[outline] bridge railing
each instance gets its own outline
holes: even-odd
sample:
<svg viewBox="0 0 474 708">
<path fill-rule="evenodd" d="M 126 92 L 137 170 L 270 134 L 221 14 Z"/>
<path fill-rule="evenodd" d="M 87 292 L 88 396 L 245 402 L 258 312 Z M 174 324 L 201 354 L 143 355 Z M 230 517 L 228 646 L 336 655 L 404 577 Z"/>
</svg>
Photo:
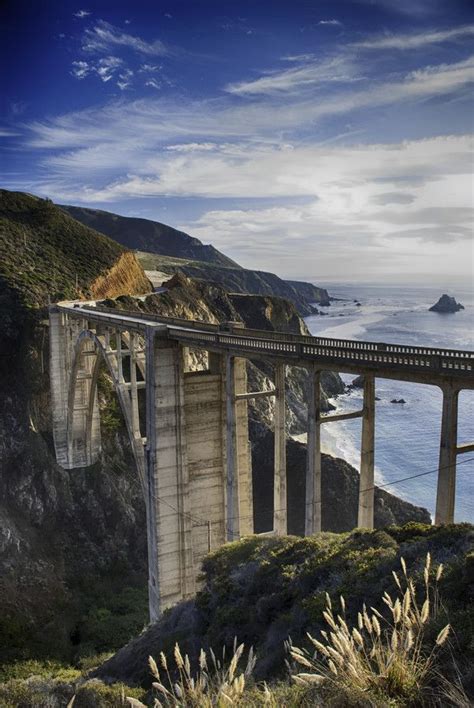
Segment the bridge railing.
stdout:
<svg viewBox="0 0 474 708">
<path fill-rule="evenodd" d="M 98 308 L 88 307 L 73 308 L 64 307 L 72 314 L 82 318 L 86 312 L 89 319 L 101 320 L 101 314 L 111 314 L 118 318 L 122 318 L 121 325 L 127 327 L 127 319 L 136 319 L 138 324 L 143 320 L 167 325 L 173 329 L 173 336 L 182 341 L 186 341 L 191 347 L 193 342 L 198 346 L 213 344 L 219 348 L 230 348 L 250 352 L 281 355 L 285 354 L 293 358 L 313 359 L 330 363 L 342 363 L 367 366 L 374 365 L 388 368 L 409 369 L 453 375 L 474 376 L 474 352 L 426 347 L 414 347 L 403 345 L 324 338 L 262 330 L 232 327 L 192 320 L 181 318 L 167 317 L 144 312 L 130 312 L 118 309 L 102 307 Z"/>
<path fill-rule="evenodd" d="M 248 328 L 238 329 L 238 334 L 245 334 L 245 336 L 268 340 L 275 340 L 295 343 L 310 344 L 326 347 L 335 347 L 346 350 L 382 352 L 423 356 L 436 356 L 454 359 L 471 359 L 474 364 L 474 352 L 469 351 L 444 348 L 424 347 L 340 339 L 321 337 Z M 145 312 L 131 312 L 102 306 L 98 308 L 90 308 L 82 307 L 76 309 L 85 310 L 91 313 L 106 312 L 119 316 L 121 315 L 140 318 L 174 326 L 214 332 L 222 332 L 222 325 L 187 319 L 183 318 L 167 317 Z"/>
</svg>

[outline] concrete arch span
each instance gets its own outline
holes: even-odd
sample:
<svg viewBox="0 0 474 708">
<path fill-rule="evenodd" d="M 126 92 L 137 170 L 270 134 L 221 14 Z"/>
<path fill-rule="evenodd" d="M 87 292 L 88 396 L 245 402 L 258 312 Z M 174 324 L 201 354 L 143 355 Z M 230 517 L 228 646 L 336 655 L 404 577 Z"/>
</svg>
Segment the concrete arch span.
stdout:
<svg viewBox="0 0 474 708">
<path fill-rule="evenodd" d="M 82 329 L 77 337 L 72 354 L 72 362 L 69 379 L 66 430 L 69 469 L 88 466 L 95 463 L 100 455 L 101 445 L 100 418 L 98 400 L 98 381 L 101 363 L 104 362 L 109 374 L 123 414 L 143 492 L 146 493 L 146 485 L 144 465 L 144 447 L 140 429 L 138 402 L 135 398 L 136 394 L 131 385 L 124 380 L 123 371 L 119 363 L 117 355 L 110 345 L 110 337 L 100 335 L 89 329 Z M 115 334 L 115 346 L 119 337 L 121 345 L 125 343 L 129 352 L 131 341 L 136 338 L 132 335 L 125 336 L 118 330 Z M 137 366 L 135 353 L 130 364 L 130 379 L 136 383 L 136 372 L 131 372 L 132 366 Z M 146 369 L 142 366 L 141 371 L 143 375 Z M 117 349 L 123 351 L 123 347 L 118 345 Z"/>
</svg>

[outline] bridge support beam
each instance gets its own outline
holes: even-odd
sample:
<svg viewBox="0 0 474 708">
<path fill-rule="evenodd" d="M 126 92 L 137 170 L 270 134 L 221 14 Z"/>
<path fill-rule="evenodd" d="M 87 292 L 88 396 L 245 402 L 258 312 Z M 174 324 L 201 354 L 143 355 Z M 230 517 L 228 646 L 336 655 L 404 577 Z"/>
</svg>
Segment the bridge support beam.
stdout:
<svg viewBox="0 0 474 708">
<path fill-rule="evenodd" d="M 226 496 L 225 506 L 226 532 L 227 541 L 237 540 L 243 535 L 253 533 L 253 514 L 250 451 L 248 436 L 248 407 L 247 400 L 238 399 L 240 395 L 246 392 L 247 386 L 246 359 L 227 355 L 225 359 L 225 442 Z"/>
<path fill-rule="evenodd" d="M 274 441 L 274 503 L 273 528 L 276 535 L 285 535 L 287 532 L 287 493 L 286 470 L 286 441 L 285 418 L 286 399 L 285 390 L 285 375 L 286 365 L 279 362 L 275 364 L 275 389 L 276 393 L 275 406 Z"/>
<path fill-rule="evenodd" d="M 305 535 L 308 536 L 321 531 L 321 450 L 320 421 L 321 417 L 320 398 L 321 371 L 314 370 L 310 372 L 310 388 L 308 404 L 307 462 L 306 473 L 305 520 Z"/>
<path fill-rule="evenodd" d="M 67 423 L 69 379 L 69 373 L 72 355 L 65 314 L 58 310 L 50 308 L 50 373 L 53 421 L 53 433 L 56 457 L 57 462 L 66 470 L 69 466 Z"/>
<path fill-rule="evenodd" d="M 149 581 L 149 604 L 151 621 L 155 621 L 163 610 L 184 598 L 192 596 L 194 589 L 194 573 L 191 542 L 192 524 L 189 508 L 188 472 L 186 450 L 186 436 L 184 416 L 183 365 L 182 353 L 177 343 L 156 337 L 151 329 L 146 338 L 148 373 L 146 395 L 147 417 L 146 415 L 147 435 L 145 462 Z"/>
<path fill-rule="evenodd" d="M 451 385 L 443 386 L 443 399 L 438 480 L 435 519 L 435 525 L 454 523 L 454 518 L 456 479 L 457 434 L 458 420 L 458 404 L 459 390 Z"/>
<path fill-rule="evenodd" d="M 362 428 L 361 455 L 359 489 L 358 527 L 372 529 L 374 526 L 374 459 L 375 437 L 375 380 L 373 374 L 364 374 L 364 390 Z"/>
</svg>

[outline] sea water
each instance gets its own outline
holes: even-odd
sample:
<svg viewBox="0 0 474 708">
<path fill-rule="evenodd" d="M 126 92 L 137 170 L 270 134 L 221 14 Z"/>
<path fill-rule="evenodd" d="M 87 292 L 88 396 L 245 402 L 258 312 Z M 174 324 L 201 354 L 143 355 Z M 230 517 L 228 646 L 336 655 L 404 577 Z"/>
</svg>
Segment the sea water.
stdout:
<svg viewBox="0 0 474 708">
<path fill-rule="evenodd" d="M 436 302 L 442 293 L 439 289 L 383 286 L 339 285 L 332 284 L 328 286 L 331 296 L 340 299 L 332 302 L 330 307 L 320 309 L 328 314 L 306 317 L 306 323 L 312 334 L 318 336 L 401 344 L 474 350 L 474 291 L 457 287 L 449 291 L 466 309 L 449 315 L 429 312 L 429 307 Z M 375 477 L 377 483 L 387 485 L 385 489 L 417 505 L 426 507 L 433 516 L 435 508 L 442 400 L 439 387 L 376 378 L 376 410 Z M 357 419 L 322 425 L 322 446 L 324 451 L 345 459 L 359 469 L 361 421 Z M 474 521 L 474 452 L 458 455 L 455 517 L 457 521 Z M 462 391 L 459 397 L 458 443 L 474 443 L 474 391 Z M 355 389 L 332 400 L 340 412 L 362 408 L 362 390 Z M 429 474 L 403 482 L 397 480 L 425 472 Z M 344 382 L 350 383 L 354 376 L 342 375 Z M 405 403 L 391 403 L 392 399 L 404 399 Z"/>
</svg>

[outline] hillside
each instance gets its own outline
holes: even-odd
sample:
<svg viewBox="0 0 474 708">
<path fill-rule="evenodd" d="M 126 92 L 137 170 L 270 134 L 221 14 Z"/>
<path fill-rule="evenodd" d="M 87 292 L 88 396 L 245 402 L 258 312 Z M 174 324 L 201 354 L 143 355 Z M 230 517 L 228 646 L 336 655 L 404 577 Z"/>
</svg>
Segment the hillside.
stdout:
<svg viewBox="0 0 474 708">
<path fill-rule="evenodd" d="M 284 280 L 269 272 L 241 268 L 221 267 L 206 263 L 184 259 L 170 258 L 150 253 L 137 252 L 137 257 L 145 270 L 150 272 L 150 278 L 153 278 L 153 270 L 162 273 L 172 273 L 180 271 L 190 277 L 208 282 L 213 282 L 220 285 L 230 292 L 249 294 L 272 295 L 287 299 L 295 305 L 300 315 L 305 316 L 316 312 L 313 303 L 324 305 L 330 305 L 328 292 L 324 289 L 305 282 Z"/>
<path fill-rule="evenodd" d="M 148 251 L 165 255 L 192 259 L 223 266 L 239 267 L 235 263 L 211 245 L 205 245 L 198 239 L 162 223 L 141 218 L 123 216 L 105 211 L 73 206 L 61 205 L 61 208 L 76 220 L 108 236 L 129 249 Z"/>
<path fill-rule="evenodd" d="M 84 226 L 66 214 L 51 202 L 23 193 L 0 190 L 0 278 L 4 287 L 15 292 L 27 308 L 36 308 L 46 305 L 49 297 L 52 301 L 93 296 L 107 292 L 111 295 L 127 292 L 143 293 L 150 290 L 150 286 L 134 256 L 116 242 L 92 229 Z M 93 284 L 101 277 L 101 286 L 95 290 Z M 108 287 L 103 284 L 108 277 Z"/>
<path fill-rule="evenodd" d="M 188 276 L 218 283 L 231 292 L 248 293 L 283 297 L 293 302 L 302 316 L 315 313 L 311 303 L 329 304 L 329 297 L 326 290 L 305 282 L 283 280 L 273 273 L 242 268 L 211 245 L 205 245 L 198 239 L 162 223 L 135 217 L 127 217 L 109 212 L 82 207 L 61 205 L 61 208 L 78 221 L 106 235 L 130 249 L 143 252 L 140 256 L 143 267 L 147 270 L 156 270 L 166 273 L 172 273 L 179 269 Z"/>
<path fill-rule="evenodd" d="M 445 567 L 440 592 L 444 618 L 452 623 L 459 666 L 474 692 L 472 629 L 474 621 L 473 591 L 474 527 L 468 523 L 439 528 L 421 524 L 409 524 L 371 532 L 357 530 L 347 534 L 325 534 L 312 538 L 273 538 L 255 537 L 225 545 L 208 556 L 204 563 L 204 584 L 195 601 L 183 602 L 103 665 L 95 674 L 99 677 L 149 686 L 151 682 L 147 660 L 149 655 L 156 657 L 179 641 L 181 649 L 196 658 L 200 648 L 231 646 L 235 636 L 248 647 L 254 646 L 257 656 L 256 676 L 259 680 L 273 678 L 283 670 L 284 642 L 290 635 L 295 646 L 305 645 L 307 630 L 315 637 L 325 625 L 322 613 L 326 605 L 325 592 L 329 593 L 336 606 L 341 595 L 345 597 L 347 622 L 354 624 L 363 603 L 384 613 L 382 595 L 385 590 L 394 596 L 397 588 L 391 572 L 400 570 L 400 556 L 405 559 L 409 571 L 419 582 L 428 550 L 434 566 L 441 562 Z"/>
</svg>

